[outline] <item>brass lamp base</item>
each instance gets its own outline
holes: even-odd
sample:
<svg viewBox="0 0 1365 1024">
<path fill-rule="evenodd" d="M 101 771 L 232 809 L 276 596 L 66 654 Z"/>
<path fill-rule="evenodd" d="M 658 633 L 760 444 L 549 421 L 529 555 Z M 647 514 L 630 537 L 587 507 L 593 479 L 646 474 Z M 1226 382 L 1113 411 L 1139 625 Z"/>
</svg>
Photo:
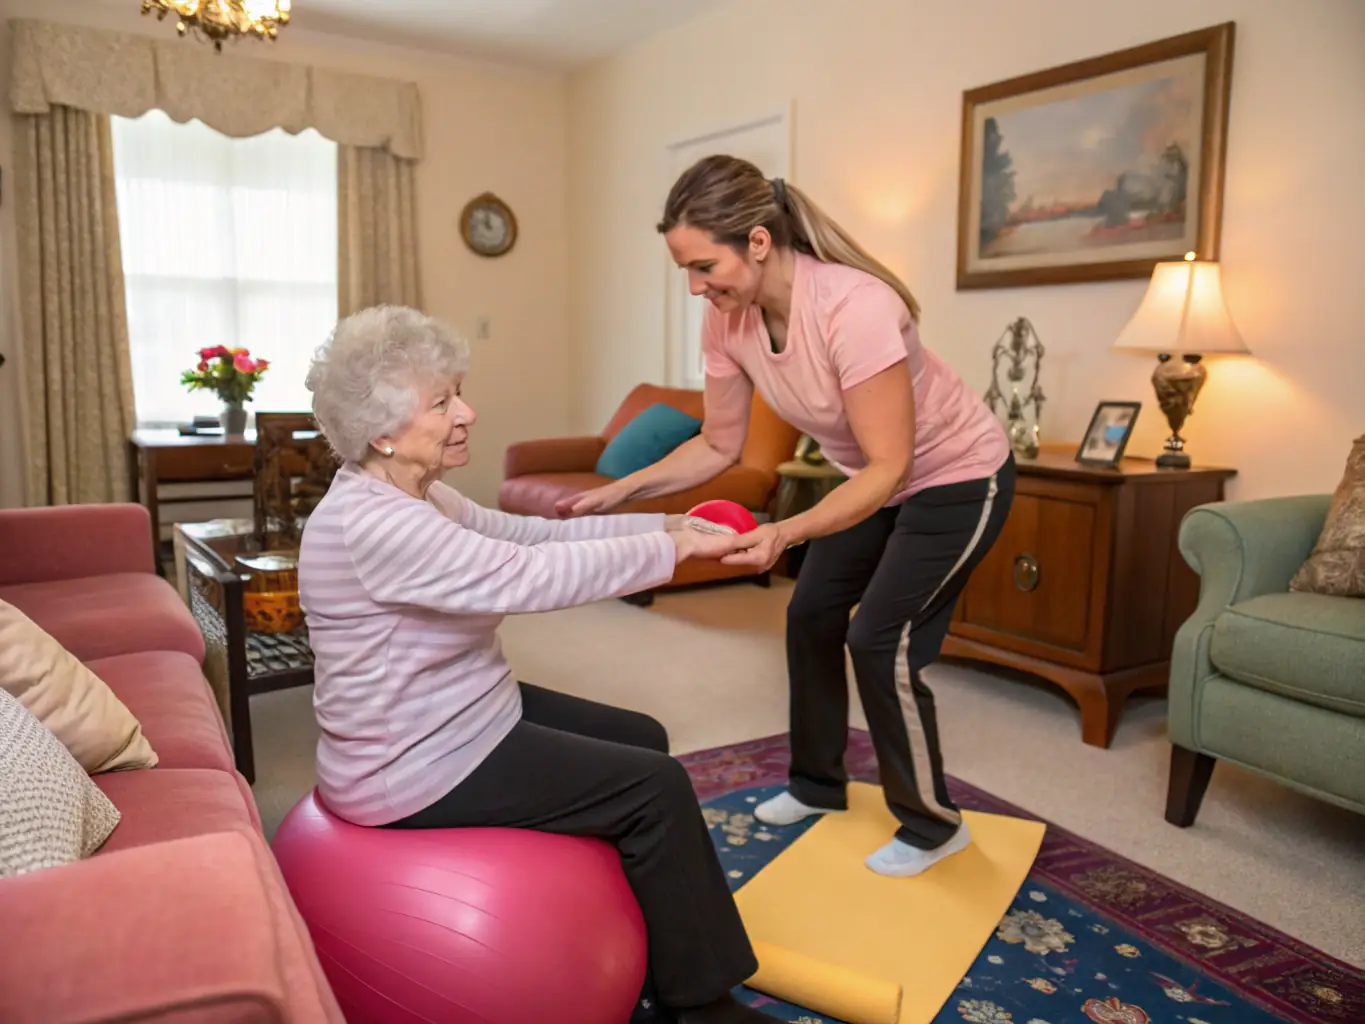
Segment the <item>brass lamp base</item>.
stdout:
<svg viewBox="0 0 1365 1024">
<path fill-rule="evenodd" d="M 1152 377 L 1152 381 L 1159 405 L 1165 415 L 1172 432 L 1171 436 L 1166 440 L 1163 453 L 1156 459 L 1156 466 L 1164 468 L 1189 469 L 1192 461 L 1184 451 L 1185 441 L 1180 435 L 1181 428 L 1192 413 L 1195 401 L 1207 378 L 1207 371 L 1198 354 L 1187 354 L 1177 363 L 1170 354 L 1162 353 Z"/>
</svg>

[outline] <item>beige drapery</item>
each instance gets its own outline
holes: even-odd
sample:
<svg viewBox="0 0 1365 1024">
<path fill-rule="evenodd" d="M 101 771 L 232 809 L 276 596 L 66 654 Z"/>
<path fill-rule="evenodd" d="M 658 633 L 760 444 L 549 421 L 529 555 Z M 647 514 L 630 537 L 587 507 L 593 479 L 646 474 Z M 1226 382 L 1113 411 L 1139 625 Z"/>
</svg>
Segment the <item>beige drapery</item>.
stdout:
<svg viewBox="0 0 1365 1024">
<path fill-rule="evenodd" d="M 181 122 L 196 118 L 232 138 L 253 135 L 279 126 L 294 133 L 310 127 L 338 144 L 340 309 L 346 311 L 381 302 L 419 305 L 413 165 L 422 157 L 421 111 L 415 84 L 230 54 L 210 54 L 193 42 L 15 19 L 10 101 L 21 127 L 16 187 L 23 292 L 21 354 L 26 371 L 25 438 L 29 456 L 28 504 L 118 500 L 127 495 L 127 438 L 135 422 L 108 116 L 136 117 L 156 107 Z"/>
<path fill-rule="evenodd" d="M 108 116 L 54 105 L 47 114 L 17 117 L 16 160 L 17 233 L 24 346 L 24 428 L 28 456 L 27 499 L 29 505 L 120 501 L 129 499 L 127 440 L 135 425 L 134 403 L 109 120 Z"/>
<path fill-rule="evenodd" d="M 338 225 L 339 315 L 344 316 L 373 305 L 390 304 L 420 307 L 421 299 L 416 232 L 415 163 L 380 149 L 340 146 L 338 157 Z"/>
</svg>

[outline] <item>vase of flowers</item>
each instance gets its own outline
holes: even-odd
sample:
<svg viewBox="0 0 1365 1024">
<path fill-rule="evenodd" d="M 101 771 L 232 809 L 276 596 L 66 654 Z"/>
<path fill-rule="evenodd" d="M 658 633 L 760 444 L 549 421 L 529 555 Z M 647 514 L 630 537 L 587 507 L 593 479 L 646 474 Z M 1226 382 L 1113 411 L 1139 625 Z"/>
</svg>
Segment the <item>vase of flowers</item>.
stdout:
<svg viewBox="0 0 1365 1024">
<path fill-rule="evenodd" d="M 226 436 L 240 436 L 245 433 L 246 419 L 245 403 L 249 401 L 255 386 L 270 365 L 266 359 L 252 359 L 248 349 L 217 346 L 199 350 L 200 361 L 195 368 L 182 373 L 181 381 L 190 391 L 209 390 L 217 394 L 223 404 L 220 420 Z"/>
</svg>

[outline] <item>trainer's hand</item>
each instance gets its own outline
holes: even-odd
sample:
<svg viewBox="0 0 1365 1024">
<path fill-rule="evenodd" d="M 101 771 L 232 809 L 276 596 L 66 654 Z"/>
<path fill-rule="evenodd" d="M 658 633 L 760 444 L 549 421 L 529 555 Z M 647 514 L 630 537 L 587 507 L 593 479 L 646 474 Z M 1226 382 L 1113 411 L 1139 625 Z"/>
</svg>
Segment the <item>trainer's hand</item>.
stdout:
<svg viewBox="0 0 1365 1024">
<path fill-rule="evenodd" d="M 590 514 L 608 512 L 624 502 L 629 497 L 618 484 L 608 484 L 559 500 L 555 506 L 556 514 L 562 518 L 574 518 Z"/>
<path fill-rule="evenodd" d="M 737 543 L 734 550 L 720 559 L 724 564 L 753 567 L 757 572 L 766 572 L 771 568 L 790 544 L 778 524 L 765 523 L 746 533 L 737 535 L 734 539 Z"/>
</svg>

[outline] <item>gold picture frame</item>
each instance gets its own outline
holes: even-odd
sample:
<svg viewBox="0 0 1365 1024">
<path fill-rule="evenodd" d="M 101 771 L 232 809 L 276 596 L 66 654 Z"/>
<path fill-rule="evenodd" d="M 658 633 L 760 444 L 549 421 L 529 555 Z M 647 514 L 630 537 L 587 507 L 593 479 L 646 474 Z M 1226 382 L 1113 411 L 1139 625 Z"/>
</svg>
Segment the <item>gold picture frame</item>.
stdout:
<svg viewBox="0 0 1365 1024">
<path fill-rule="evenodd" d="M 969 90 L 963 94 L 959 192 L 957 289 L 994 288 L 1148 277 L 1158 261 L 1179 259 L 1192 250 L 1200 259 L 1217 260 L 1219 253 L 1235 24 L 1230 22 Z"/>
</svg>

